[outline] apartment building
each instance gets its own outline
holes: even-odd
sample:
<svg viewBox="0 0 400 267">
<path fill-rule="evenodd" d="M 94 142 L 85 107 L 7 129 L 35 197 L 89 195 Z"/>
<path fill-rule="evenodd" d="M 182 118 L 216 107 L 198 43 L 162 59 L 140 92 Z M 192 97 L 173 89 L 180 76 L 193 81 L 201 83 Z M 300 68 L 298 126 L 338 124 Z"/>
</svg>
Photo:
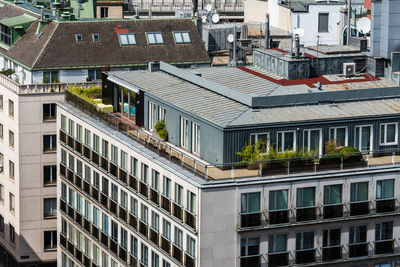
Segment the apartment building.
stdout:
<svg viewBox="0 0 400 267">
<path fill-rule="evenodd" d="M 359 266 L 394 266 L 400 252 L 399 196 L 399 117 L 398 87 L 390 80 L 362 74 L 348 78 L 333 73 L 316 78 L 291 80 L 257 67 L 181 69 L 160 61 L 150 65 L 149 71 L 108 72 L 103 81 L 103 102 L 114 106 L 112 114 L 104 111 L 71 92 L 66 92 L 66 102 L 58 104 L 57 117 L 58 136 L 57 161 L 59 167 L 58 194 L 59 263 L 63 266 L 242 266 L 302 266 L 306 265 Z M 265 157 L 256 162 L 245 162 L 237 153 L 247 146 L 261 144 Z M 324 143 L 335 140 L 339 148 L 352 147 L 354 154 L 330 153 Z M 169 141 L 164 141 L 155 134 L 156 122 L 165 121 Z"/>
</svg>

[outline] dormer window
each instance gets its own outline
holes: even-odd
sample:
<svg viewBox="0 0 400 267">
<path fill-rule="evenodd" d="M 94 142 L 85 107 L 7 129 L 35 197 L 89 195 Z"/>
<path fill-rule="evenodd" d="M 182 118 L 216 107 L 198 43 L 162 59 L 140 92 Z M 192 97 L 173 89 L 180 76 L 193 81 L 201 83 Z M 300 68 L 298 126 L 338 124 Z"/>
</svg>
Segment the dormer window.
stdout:
<svg viewBox="0 0 400 267">
<path fill-rule="evenodd" d="M 173 32 L 174 38 L 176 44 L 186 43 L 190 43 L 191 42 L 189 34 L 189 32 Z"/>
<path fill-rule="evenodd" d="M 148 44 L 162 44 L 164 43 L 162 35 L 162 33 L 146 33 L 147 40 Z"/>
<path fill-rule="evenodd" d="M 75 35 L 76 41 L 76 42 L 80 42 L 83 41 L 83 35 L 81 34 L 77 34 Z"/>
<path fill-rule="evenodd" d="M 12 43 L 12 35 L 11 30 L 10 28 L 6 26 L 1 24 L 1 29 L 0 36 L 1 42 L 7 45 L 11 45 Z"/>
<path fill-rule="evenodd" d="M 100 41 L 100 35 L 98 34 L 92 34 L 92 37 L 94 42 L 99 41 Z"/>
<path fill-rule="evenodd" d="M 136 44 L 136 41 L 134 33 L 129 33 L 125 34 L 119 34 L 119 41 L 121 46 L 134 45 Z"/>
</svg>

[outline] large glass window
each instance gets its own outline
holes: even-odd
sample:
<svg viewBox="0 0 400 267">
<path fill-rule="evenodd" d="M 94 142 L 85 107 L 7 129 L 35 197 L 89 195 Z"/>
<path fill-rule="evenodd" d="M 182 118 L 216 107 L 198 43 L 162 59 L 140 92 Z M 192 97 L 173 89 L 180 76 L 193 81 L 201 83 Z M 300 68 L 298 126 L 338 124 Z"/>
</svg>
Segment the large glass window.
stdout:
<svg viewBox="0 0 400 267">
<path fill-rule="evenodd" d="M 339 228 L 334 228 L 332 229 L 327 229 L 323 231 L 323 247 L 325 248 L 339 246 L 341 245 L 341 229 Z"/>
<path fill-rule="evenodd" d="M 152 169 L 152 182 L 151 186 L 155 191 L 159 191 L 159 172 L 155 171 L 157 170 Z"/>
<path fill-rule="evenodd" d="M 284 132 L 278 132 L 277 137 L 277 151 L 279 152 L 283 152 L 287 150 L 296 150 L 296 138 L 295 131 L 288 131 Z"/>
<path fill-rule="evenodd" d="M 175 234 L 174 238 L 174 242 L 175 246 L 176 246 L 181 249 L 182 249 L 183 243 L 183 234 L 182 230 L 181 230 L 177 227 L 175 227 L 174 236 Z"/>
<path fill-rule="evenodd" d="M 368 201 L 368 182 L 360 182 L 358 183 L 352 183 L 350 187 L 350 202 L 359 202 Z"/>
<path fill-rule="evenodd" d="M 128 33 L 124 34 L 119 34 L 119 39 L 121 47 L 122 46 L 131 45 L 135 45 L 136 43 L 136 41 L 134 33 Z"/>
<path fill-rule="evenodd" d="M 196 212 L 196 195 L 193 193 L 189 191 L 187 191 L 187 209 L 191 214 L 195 214 Z"/>
<path fill-rule="evenodd" d="M 154 129 L 154 127 L 157 122 L 157 108 L 156 104 L 155 104 L 151 102 L 147 102 L 149 103 L 148 124 L 149 130 L 153 131 Z"/>
<path fill-rule="evenodd" d="M 253 145 L 257 144 L 259 141 L 261 150 L 264 153 L 268 152 L 268 150 L 270 143 L 270 137 L 269 132 L 264 132 L 266 133 L 259 133 L 251 134 L 250 137 L 250 144 Z"/>
<path fill-rule="evenodd" d="M 195 239 L 188 235 L 187 234 L 187 238 L 186 242 L 187 248 L 186 250 L 188 255 L 192 257 L 193 258 L 195 258 L 196 245 L 195 244 Z"/>
<path fill-rule="evenodd" d="M 296 234 L 296 250 L 302 250 L 313 249 L 314 247 L 314 231 L 307 231 L 303 232 L 300 232 Z"/>
<path fill-rule="evenodd" d="M 192 123 L 192 151 L 193 153 L 200 154 L 200 125 L 196 124 L 197 123 Z"/>
<path fill-rule="evenodd" d="M 43 166 L 44 184 L 45 185 L 55 185 L 56 183 L 57 174 L 56 171 L 56 165 L 50 165 L 48 166 Z"/>
<path fill-rule="evenodd" d="M 395 145 L 397 144 L 398 134 L 398 124 L 396 123 L 385 123 L 380 125 L 380 144 L 383 145 Z"/>
<path fill-rule="evenodd" d="M 49 250 L 56 249 L 57 245 L 57 231 L 55 230 L 53 231 L 44 231 L 44 250 Z"/>
<path fill-rule="evenodd" d="M 354 226 L 350 227 L 349 242 L 351 244 L 358 244 L 363 243 L 367 241 L 367 226 L 365 225 L 357 225 L 359 226 Z"/>
<path fill-rule="evenodd" d="M 268 251 L 269 253 L 286 252 L 287 248 L 287 235 L 285 234 L 278 234 L 276 235 L 271 235 L 269 236 Z"/>
<path fill-rule="evenodd" d="M 376 198 L 380 200 L 385 199 L 392 199 L 394 196 L 394 179 L 388 179 L 386 180 L 381 180 L 377 181 Z"/>
<path fill-rule="evenodd" d="M 241 242 L 241 254 L 239 254 L 243 257 L 244 256 L 248 256 L 259 255 L 259 239 L 258 237 L 255 237 L 251 238 L 242 238 L 240 244 Z"/>
<path fill-rule="evenodd" d="M 48 120 L 52 120 L 56 119 L 56 104 L 54 103 L 50 103 L 48 104 L 43 104 L 43 119 L 44 121 Z"/>
<path fill-rule="evenodd" d="M 245 214 L 248 213 L 256 213 L 260 212 L 260 192 L 255 192 L 253 193 L 245 193 L 241 195 L 241 213 Z"/>
<path fill-rule="evenodd" d="M 58 83 L 60 82 L 59 75 L 59 71 L 44 71 L 43 74 L 43 83 Z"/>
<path fill-rule="evenodd" d="M 355 129 L 355 147 L 361 151 L 366 152 L 372 151 L 372 126 L 357 126 Z"/>
<path fill-rule="evenodd" d="M 165 239 L 170 240 L 171 240 L 171 224 L 168 220 L 164 219 L 163 220 L 163 230 L 162 234 Z"/>
<path fill-rule="evenodd" d="M 163 192 L 162 192 L 165 197 L 170 198 L 171 198 L 171 181 L 168 177 L 164 176 L 163 177 Z"/>
<path fill-rule="evenodd" d="M 183 187 L 178 184 L 175 184 L 175 203 L 181 206 L 183 206 Z"/>
<path fill-rule="evenodd" d="M 141 262 L 144 266 L 148 266 L 148 248 L 145 244 L 141 243 Z"/>
<path fill-rule="evenodd" d="M 324 205 L 328 205 L 341 204 L 342 202 L 342 185 L 327 185 L 325 186 L 324 187 Z"/>
<path fill-rule="evenodd" d="M 375 240 L 378 241 L 389 240 L 393 239 L 393 222 L 384 222 L 376 224 L 375 231 Z"/>
<path fill-rule="evenodd" d="M 180 145 L 185 148 L 188 148 L 189 142 L 189 124 L 188 120 L 182 117 L 181 116 L 180 129 Z"/>
<path fill-rule="evenodd" d="M 189 43 L 191 42 L 189 34 L 189 32 L 173 32 L 174 37 L 175 41 L 175 43 L 179 44 L 184 43 Z"/>
<path fill-rule="evenodd" d="M 304 133 L 304 148 L 308 150 L 306 151 L 313 152 L 316 154 L 321 154 L 322 152 L 322 131 L 319 129 L 314 129 L 312 130 L 305 130 Z"/>
<path fill-rule="evenodd" d="M 147 40 L 148 44 L 162 44 L 164 43 L 162 35 L 162 33 L 146 33 Z"/>
<path fill-rule="evenodd" d="M 53 217 L 57 215 L 57 202 L 56 198 L 45 198 L 44 201 L 44 218 Z"/>
<path fill-rule="evenodd" d="M 43 152 L 52 152 L 56 151 L 56 146 L 57 140 L 56 135 L 44 135 L 43 138 Z"/>
<path fill-rule="evenodd" d="M 306 187 L 304 188 L 298 188 L 297 191 L 296 200 L 296 204 L 297 208 L 315 207 L 315 187 Z"/>
<path fill-rule="evenodd" d="M 342 146 L 348 146 L 348 140 L 347 127 L 336 127 L 334 128 L 330 128 L 330 136 L 329 138 L 330 140 L 335 139 L 338 144 Z"/>
<path fill-rule="evenodd" d="M 288 199 L 288 190 L 276 190 L 272 191 L 269 191 L 269 209 L 270 211 L 277 210 L 286 210 L 288 206 L 287 197 Z"/>
</svg>

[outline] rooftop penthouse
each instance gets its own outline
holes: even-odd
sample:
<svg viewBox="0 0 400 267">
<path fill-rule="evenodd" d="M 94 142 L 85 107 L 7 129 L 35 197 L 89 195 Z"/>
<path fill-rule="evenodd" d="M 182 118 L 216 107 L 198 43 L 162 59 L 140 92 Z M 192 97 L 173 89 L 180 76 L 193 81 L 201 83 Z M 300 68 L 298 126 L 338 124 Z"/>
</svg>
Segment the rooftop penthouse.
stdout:
<svg viewBox="0 0 400 267">
<path fill-rule="evenodd" d="M 305 174 L 352 169 L 376 168 L 376 166 L 397 164 L 399 147 L 398 125 L 400 105 L 398 98 L 398 87 L 391 80 L 364 74 L 348 77 L 338 74 L 324 75 L 307 79 L 289 80 L 256 67 L 180 69 L 166 63 L 152 63 L 148 71 L 108 72 L 103 81 L 102 97 L 103 109 L 68 91 L 67 100 L 91 116 L 96 117 L 131 138 L 133 142 L 141 143 L 161 156 L 178 164 L 208 181 L 223 179 Z M 246 157 L 238 154 L 248 145 L 255 145 L 261 140 L 264 157 L 257 158 L 257 162 L 245 162 Z M 354 147 L 350 152 L 333 153 L 325 150 L 325 143 L 336 139 L 338 147 Z M 163 141 L 156 133 L 156 123 L 161 120 L 165 121 L 168 138 Z M 68 143 L 68 136 L 62 133 L 62 137 Z"/>
</svg>

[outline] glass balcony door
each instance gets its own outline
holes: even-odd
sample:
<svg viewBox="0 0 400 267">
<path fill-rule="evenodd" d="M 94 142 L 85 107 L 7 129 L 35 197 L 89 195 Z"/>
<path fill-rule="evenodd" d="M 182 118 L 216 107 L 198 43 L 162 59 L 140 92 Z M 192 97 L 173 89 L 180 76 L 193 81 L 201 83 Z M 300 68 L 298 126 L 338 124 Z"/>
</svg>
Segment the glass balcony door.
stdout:
<svg viewBox="0 0 400 267">
<path fill-rule="evenodd" d="M 372 151 L 373 138 L 372 131 L 372 126 L 357 126 L 355 131 L 355 147 L 359 149 L 360 151 L 364 152 L 368 152 Z"/>
</svg>

